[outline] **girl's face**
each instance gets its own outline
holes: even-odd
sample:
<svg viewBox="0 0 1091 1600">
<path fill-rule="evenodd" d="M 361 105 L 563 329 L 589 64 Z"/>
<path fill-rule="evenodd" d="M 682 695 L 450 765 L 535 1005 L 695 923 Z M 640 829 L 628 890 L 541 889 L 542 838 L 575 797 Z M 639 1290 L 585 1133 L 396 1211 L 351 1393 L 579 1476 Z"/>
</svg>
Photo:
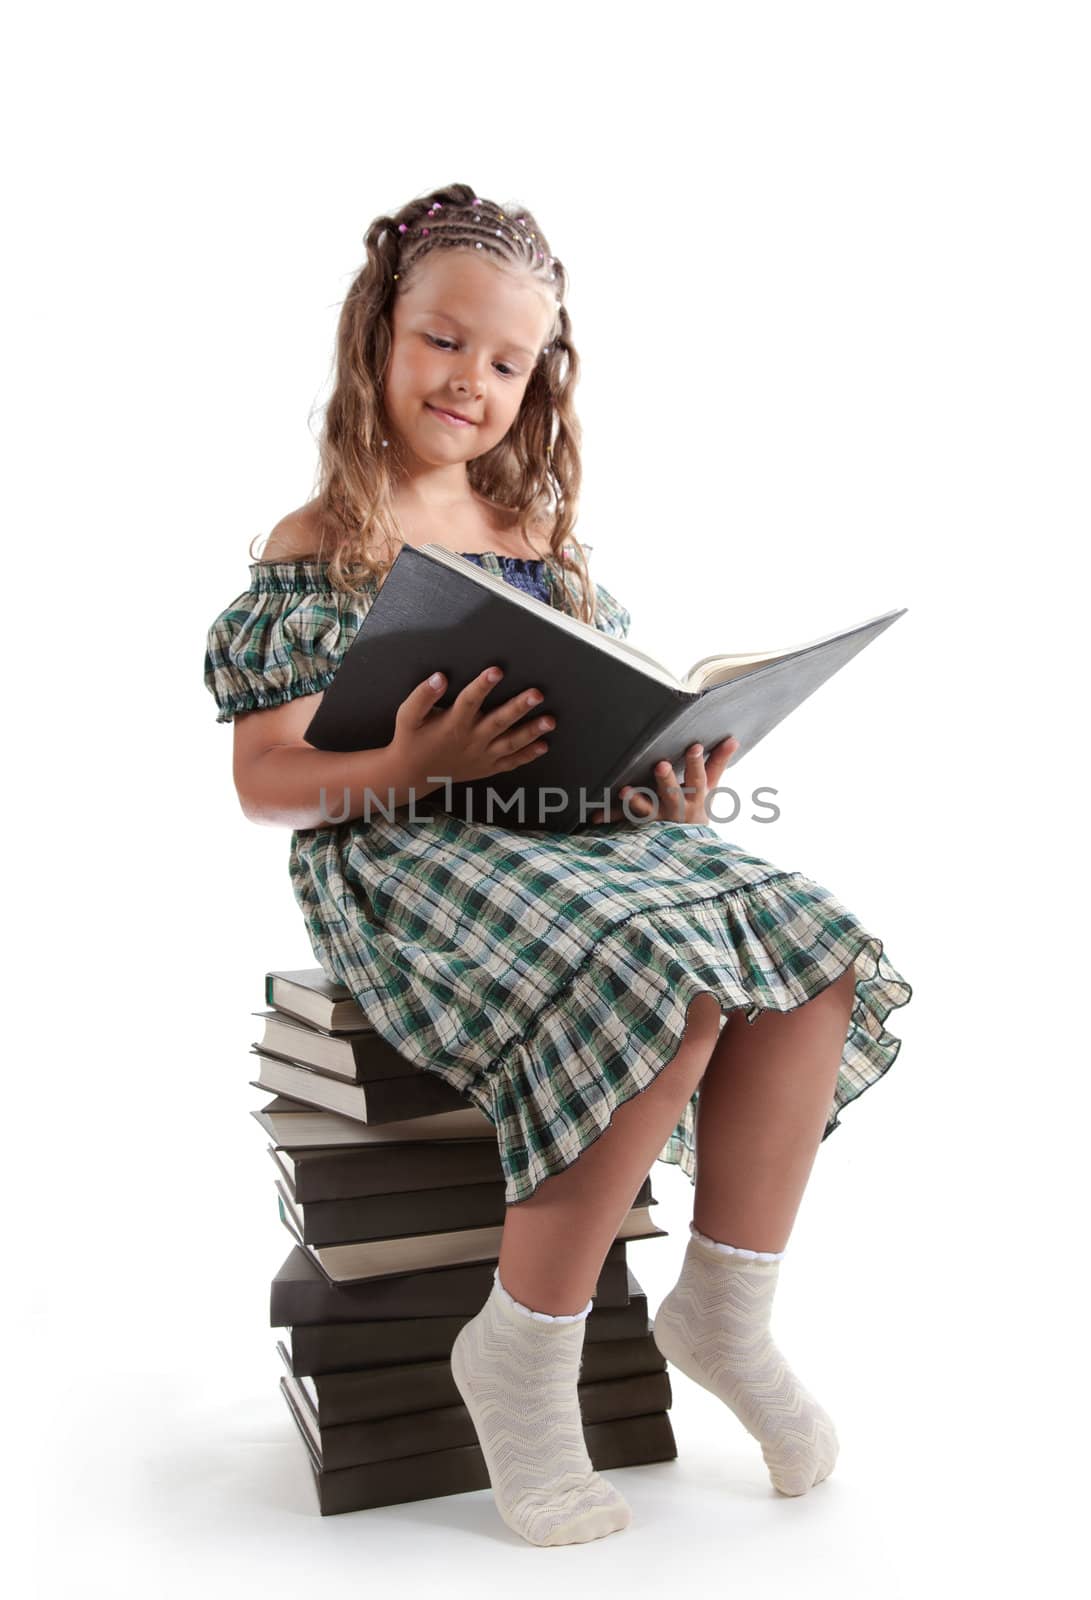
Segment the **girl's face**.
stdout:
<svg viewBox="0 0 1091 1600">
<path fill-rule="evenodd" d="M 551 292 L 522 273 L 501 269 L 470 250 L 440 250 L 426 257 L 414 270 L 411 285 L 395 298 L 392 315 L 393 345 L 384 382 L 384 403 L 388 422 L 398 434 L 411 468 L 464 478 L 464 463 L 489 451 L 507 434 L 518 414 L 529 379 L 553 322 L 555 307 Z M 468 418 L 468 425 L 444 420 L 443 409 Z"/>
</svg>

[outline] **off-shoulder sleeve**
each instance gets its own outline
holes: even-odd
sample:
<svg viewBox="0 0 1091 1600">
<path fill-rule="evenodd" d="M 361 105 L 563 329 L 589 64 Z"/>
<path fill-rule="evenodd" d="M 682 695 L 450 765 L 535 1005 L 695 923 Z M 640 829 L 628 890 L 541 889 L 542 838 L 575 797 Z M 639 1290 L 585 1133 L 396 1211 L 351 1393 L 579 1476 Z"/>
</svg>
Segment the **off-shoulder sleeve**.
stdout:
<svg viewBox="0 0 1091 1600">
<path fill-rule="evenodd" d="M 323 563 L 300 562 L 264 563 L 251 564 L 251 584 L 212 623 L 207 634 L 204 670 L 205 684 L 217 704 L 217 722 L 230 722 L 239 713 L 278 706 L 300 696 L 321 692 L 330 684 L 373 599 L 366 594 L 348 595 L 331 587 Z"/>
<path fill-rule="evenodd" d="M 630 613 L 612 593 L 600 583 L 596 581 L 596 611 L 595 624 L 596 628 L 610 635 L 623 638 L 627 636 L 631 622 Z"/>
<path fill-rule="evenodd" d="M 631 614 L 606 586 L 595 580 L 590 558 L 595 546 L 584 541 L 582 548 L 587 564 L 587 571 L 595 591 L 595 628 L 610 635 L 623 638 L 627 636 L 631 622 Z M 563 553 L 571 596 L 567 609 L 575 616 L 578 610 L 583 588 L 582 576 L 575 559 L 575 546 L 568 546 Z"/>
</svg>

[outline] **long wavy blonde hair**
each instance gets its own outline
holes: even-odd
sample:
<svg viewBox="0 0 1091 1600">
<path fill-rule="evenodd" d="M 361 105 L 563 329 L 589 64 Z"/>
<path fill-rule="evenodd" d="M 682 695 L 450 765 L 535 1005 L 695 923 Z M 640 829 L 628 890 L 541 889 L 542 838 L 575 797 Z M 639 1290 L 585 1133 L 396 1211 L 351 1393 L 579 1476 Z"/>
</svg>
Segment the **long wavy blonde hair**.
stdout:
<svg viewBox="0 0 1091 1600">
<path fill-rule="evenodd" d="M 518 416 L 504 438 L 489 451 L 466 464 L 472 490 L 493 504 L 517 513 L 519 529 L 548 535 L 546 559 L 560 576 L 564 609 L 585 622 L 595 621 L 595 592 L 583 547 L 573 536 L 581 480 L 580 429 L 572 398 L 580 367 L 566 307 L 567 273 L 551 250 L 538 222 L 524 206 L 479 198 L 470 185 L 454 184 L 412 200 L 397 213 L 376 217 L 364 237 L 368 253 L 345 298 L 337 326 L 335 375 L 319 438 L 319 461 L 314 488 L 316 518 L 332 584 L 345 592 L 382 582 L 404 540 L 394 509 L 393 439 L 384 447 L 383 381 L 393 344 L 392 310 L 396 295 L 405 291 L 415 266 L 435 249 L 478 249 L 506 270 L 524 272 L 550 291 L 557 307 L 553 323 L 528 382 Z M 566 544 L 574 551 L 571 559 L 561 555 Z"/>
</svg>

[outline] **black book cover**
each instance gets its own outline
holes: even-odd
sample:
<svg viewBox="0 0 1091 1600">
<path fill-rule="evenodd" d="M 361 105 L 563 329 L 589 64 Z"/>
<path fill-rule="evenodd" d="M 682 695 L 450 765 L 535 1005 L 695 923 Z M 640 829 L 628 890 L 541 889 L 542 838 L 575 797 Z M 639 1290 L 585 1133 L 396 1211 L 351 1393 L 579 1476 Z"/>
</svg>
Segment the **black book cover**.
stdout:
<svg viewBox="0 0 1091 1600">
<path fill-rule="evenodd" d="M 295 1212 L 302 1225 L 302 1244 L 320 1246 L 402 1238 L 503 1224 L 506 1217 L 505 1180 L 501 1177 L 487 1182 L 389 1194 L 359 1196 L 336 1200 L 295 1205 Z M 649 1175 L 631 1204 L 636 1207 L 654 1203 Z M 292 1201 L 297 1200 L 283 1177 L 275 1182 L 278 1189 L 283 1182 Z"/>
<path fill-rule="evenodd" d="M 729 681 L 704 689 L 686 687 L 660 664 L 635 648 L 540 602 L 463 558 L 434 546 L 402 546 L 303 737 L 318 749 L 349 751 L 385 746 L 394 737 L 397 708 L 433 670 L 443 671 L 448 683 L 436 705 L 445 709 L 490 664 L 506 674 L 485 696 L 480 709 L 487 713 L 534 686 L 545 698 L 513 726 L 550 714 L 557 720 L 544 753 L 516 769 L 441 788 L 415 802 L 417 815 L 446 809 L 468 820 L 568 834 L 585 823 L 581 805 L 590 810 L 627 783 L 655 790 L 654 764 L 666 758 L 683 779 L 686 747 L 699 740 L 708 751 L 730 734 L 740 742 L 732 768 L 796 707 L 904 613 L 905 607 L 743 668 Z M 377 794 L 370 804 L 387 808 L 388 795 Z"/>
<path fill-rule="evenodd" d="M 496 1137 L 458 1141 L 428 1141 L 327 1148 L 280 1149 L 270 1144 L 267 1148 L 279 1172 L 289 1184 L 297 1202 L 303 1204 L 344 1200 L 354 1197 L 392 1195 L 415 1191 L 505 1181 Z"/>
<path fill-rule="evenodd" d="M 326 1470 L 391 1460 L 477 1443 L 477 1436 L 470 1414 L 456 1388 L 453 1400 L 436 1407 L 353 1422 L 330 1427 L 321 1425 L 304 1381 L 294 1378 L 282 1343 L 277 1348 L 289 1372 L 283 1381 L 308 1431 L 312 1451 L 317 1452 Z M 670 1410 L 672 1395 L 667 1370 L 592 1382 L 581 1373 L 576 1393 L 583 1425 Z"/>
<path fill-rule="evenodd" d="M 505 1180 L 501 1177 L 486 1182 L 388 1194 L 360 1196 L 295 1205 L 302 1222 L 304 1245 L 332 1245 L 390 1238 L 403 1238 L 432 1233 L 503 1224 L 506 1215 Z"/>
<path fill-rule="evenodd" d="M 263 1038 L 253 1041 L 253 1047 L 264 1053 L 355 1084 L 366 1084 L 398 1077 L 412 1077 L 424 1070 L 404 1056 L 381 1035 L 372 1030 L 336 1034 L 275 1009 L 250 1013 L 265 1023 Z"/>
<path fill-rule="evenodd" d="M 270 1327 L 314 1324 L 476 1315 L 491 1291 L 497 1259 L 347 1284 L 331 1284 L 306 1249 L 295 1244 L 273 1279 L 270 1291 Z M 629 1304 L 626 1241 L 617 1238 L 608 1250 L 594 1292 L 595 1305 L 620 1307 Z"/>
<path fill-rule="evenodd" d="M 296 1380 L 306 1392 L 312 1412 L 324 1428 L 457 1404 L 460 1398 L 448 1358 L 431 1361 L 303 1376 Z M 581 1381 L 593 1383 L 666 1371 L 666 1362 L 655 1342 L 649 1318 L 646 1333 L 638 1337 L 590 1342 L 584 1345 L 580 1374 Z M 280 1340 L 277 1348 L 290 1371 L 290 1356 Z"/>
<path fill-rule="evenodd" d="M 250 1053 L 258 1058 L 259 1080 L 250 1080 L 253 1086 L 375 1125 L 471 1107 L 472 1102 L 438 1074 L 427 1069 L 414 1067 L 412 1074 L 357 1085 L 307 1065 L 267 1053 L 253 1046 Z"/>
<path fill-rule="evenodd" d="M 374 1124 L 277 1093 L 264 1106 L 249 1112 L 269 1137 L 275 1149 L 295 1155 L 304 1150 L 358 1152 L 381 1145 L 394 1147 L 430 1143 L 497 1143 L 495 1126 L 483 1112 L 468 1102 L 442 1112 L 389 1123 Z"/>
<path fill-rule="evenodd" d="M 283 1226 L 295 1243 L 303 1247 L 330 1285 L 341 1287 L 370 1283 L 432 1271 L 445 1270 L 484 1261 L 497 1262 L 504 1228 L 495 1224 L 479 1228 L 451 1230 L 442 1233 L 332 1246 L 305 1245 L 286 1186 L 277 1190 L 278 1215 Z M 630 1208 L 615 1238 L 626 1242 L 670 1236 L 652 1221 L 650 1214 L 650 1206 Z"/>
<path fill-rule="evenodd" d="M 293 1373 L 298 1376 L 437 1360 L 449 1356 L 456 1336 L 470 1315 L 419 1319 L 400 1319 L 378 1322 L 319 1324 L 288 1328 L 285 1343 L 289 1349 Z M 585 1343 L 645 1336 L 648 1324 L 647 1297 L 629 1268 L 629 1304 L 623 1307 L 594 1307 L 587 1317 Z"/>
<path fill-rule="evenodd" d="M 489 1488 L 490 1481 L 480 1445 L 470 1445 L 354 1467 L 326 1471 L 315 1451 L 284 1379 L 279 1386 L 307 1451 L 322 1515 L 339 1514 Z M 677 1449 L 667 1411 L 643 1416 L 585 1425 L 584 1436 L 592 1466 L 599 1471 L 676 1459 Z"/>
</svg>

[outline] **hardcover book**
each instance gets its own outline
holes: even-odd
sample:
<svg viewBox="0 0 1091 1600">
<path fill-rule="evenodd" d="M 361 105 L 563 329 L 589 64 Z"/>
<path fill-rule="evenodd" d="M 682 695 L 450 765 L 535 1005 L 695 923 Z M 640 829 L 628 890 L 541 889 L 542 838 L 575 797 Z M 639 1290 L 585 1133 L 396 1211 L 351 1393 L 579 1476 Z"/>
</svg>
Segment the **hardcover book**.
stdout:
<svg viewBox="0 0 1091 1600">
<path fill-rule="evenodd" d="M 302 1203 L 296 1202 L 284 1180 L 275 1181 L 279 1197 L 290 1207 L 305 1245 L 318 1247 L 407 1238 L 503 1223 L 506 1215 L 505 1183 L 502 1177 L 484 1183 Z"/>
<path fill-rule="evenodd" d="M 495 1126 L 483 1113 L 473 1106 L 381 1124 L 366 1124 L 353 1117 L 341 1115 L 284 1095 L 277 1095 L 264 1106 L 250 1113 L 269 1136 L 277 1149 L 290 1150 L 297 1154 L 301 1149 L 365 1148 L 406 1143 L 475 1142 L 487 1139 L 496 1142 Z"/>
<path fill-rule="evenodd" d="M 262 1038 L 252 1042 L 261 1051 L 354 1083 L 362 1084 L 385 1079 L 415 1076 L 420 1070 L 379 1034 L 370 1029 L 338 1034 L 327 1033 L 312 1024 L 304 1023 L 275 1010 L 251 1013 L 264 1022 Z"/>
<path fill-rule="evenodd" d="M 404 1414 L 457 1404 L 460 1399 L 448 1358 L 428 1361 L 299 1376 L 295 1379 L 306 1393 L 312 1413 L 323 1427 Z M 594 1341 L 584 1344 L 579 1379 L 591 1383 L 666 1371 L 666 1363 L 655 1342 L 649 1320 L 646 1333 L 623 1339 Z M 292 1363 L 283 1341 L 278 1341 L 278 1349 L 289 1371 Z"/>
<path fill-rule="evenodd" d="M 468 1315 L 289 1326 L 284 1340 L 295 1376 L 393 1366 L 448 1358 L 457 1334 L 476 1311 Z M 593 1307 L 586 1321 L 585 1344 L 645 1337 L 648 1331 L 647 1296 L 629 1268 L 629 1303 L 621 1307 Z"/>
<path fill-rule="evenodd" d="M 486 1138 L 457 1141 L 400 1142 L 328 1149 L 279 1149 L 271 1145 L 266 1148 L 297 1203 L 308 1205 L 355 1198 L 410 1194 L 415 1191 L 442 1191 L 463 1186 L 503 1182 L 504 1177 L 498 1144 L 494 1134 Z"/>
<path fill-rule="evenodd" d="M 477 1262 L 498 1260 L 503 1229 L 502 1224 L 413 1236 L 325 1246 L 304 1246 L 330 1284 L 348 1284 Z M 647 1206 L 630 1207 L 615 1237 L 629 1242 L 638 1239 L 667 1237 L 667 1231 L 653 1223 Z M 277 1194 L 281 1221 L 296 1243 L 303 1245 L 302 1226 L 285 1195 Z"/>
<path fill-rule="evenodd" d="M 478 1313 L 491 1291 L 497 1258 L 349 1284 L 331 1285 L 306 1249 L 295 1244 L 272 1280 L 270 1294 L 270 1326 L 277 1327 L 322 1323 L 421 1318 Z M 616 1239 L 607 1251 L 593 1295 L 595 1305 L 623 1306 L 628 1304 L 628 1278 L 625 1240 Z"/>
<path fill-rule="evenodd" d="M 488 1488 L 490 1481 L 480 1444 L 467 1445 L 353 1467 L 326 1469 L 312 1445 L 302 1415 L 298 1412 L 284 1378 L 279 1386 L 306 1448 L 322 1515 L 338 1514 Z M 663 1412 L 584 1425 L 584 1436 L 592 1466 L 599 1471 L 676 1459 L 677 1450 L 668 1412 Z"/>
<path fill-rule="evenodd" d="M 468 1099 L 437 1074 L 407 1063 L 408 1074 L 363 1084 L 351 1083 L 324 1073 L 315 1068 L 268 1054 L 253 1046 L 251 1052 L 260 1062 L 258 1080 L 250 1080 L 253 1086 L 278 1094 L 282 1094 L 366 1123 L 381 1124 L 470 1107 Z"/>
<path fill-rule="evenodd" d="M 624 784 L 655 789 L 653 767 L 666 758 L 683 779 L 685 749 L 698 740 L 709 750 L 729 735 L 740 741 L 733 768 L 781 721 L 903 614 L 904 606 L 795 647 L 702 657 L 681 677 L 635 646 L 552 608 L 457 554 L 433 545 L 402 546 L 303 736 L 316 749 L 352 751 L 386 746 L 393 738 L 398 707 L 436 669 L 446 674 L 447 684 L 436 705 L 445 709 L 490 664 L 499 666 L 505 675 L 483 699 L 481 710 L 493 710 L 533 686 L 545 699 L 521 720 L 529 723 L 548 713 L 557 719 L 544 753 L 516 768 L 477 780 L 447 784 L 412 802 L 416 813 L 449 810 L 467 820 L 567 833 L 587 823 L 587 811 L 614 799 Z M 393 814 L 386 794 L 368 800 L 376 815 Z"/>
<path fill-rule="evenodd" d="M 505 1184 L 502 1178 L 483 1183 L 397 1193 L 348 1197 L 344 1199 L 303 1204 L 298 1201 L 283 1178 L 274 1182 L 282 1206 L 287 1208 L 305 1246 L 315 1247 L 363 1244 L 480 1229 L 490 1224 L 502 1226 L 506 1217 Z M 631 1203 L 634 1209 L 655 1204 L 648 1176 Z"/>
<path fill-rule="evenodd" d="M 265 978 L 265 999 L 267 1005 L 327 1032 L 338 1034 L 369 1030 L 370 1024 L 347 987 L 330 979 L 321 968 L 268 971 Z"/>
<path fill-rule="evenodd" d="M 424 1454 L 477 1443 L 477 1435 L 468 1410 L 457 1391 L 453 1401 L 440 1407 L 323 1427 L 302 1382 L 292 1373 L 285 1346 L 278 1342 L 277 1349 L 288 1371 L 281 1381 L 291 1395 L 293 1406 L 307 1431 L 312 1452 L 320 1458 L 324 1469 L 336 1469 Z M 672 1396 L 668 1373 L 664 1370 L 592 1383 L 581 1373 L 576 1392 L 583 1425 L 670 1410 Z"/>
</svg>

